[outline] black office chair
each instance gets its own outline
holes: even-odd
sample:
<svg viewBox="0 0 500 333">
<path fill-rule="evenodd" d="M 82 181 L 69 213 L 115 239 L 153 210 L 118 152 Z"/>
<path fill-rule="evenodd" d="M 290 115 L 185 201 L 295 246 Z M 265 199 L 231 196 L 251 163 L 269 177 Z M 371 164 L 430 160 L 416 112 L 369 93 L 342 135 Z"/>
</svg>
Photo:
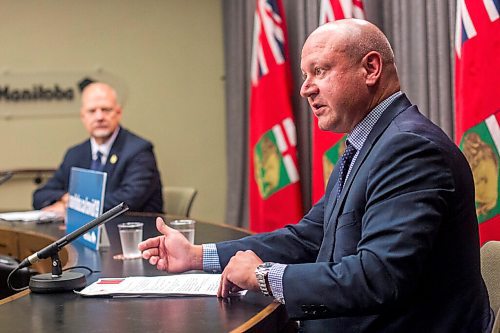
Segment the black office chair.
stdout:
<svg viewBox="0 0 500 333">
<path fill-rule="evenodd" d="M 7 280 L 8 276 L 13 269 L 19 264 L 14 258 L 4 255 L 0 255 L 0 299 L 8 297 L 16 293 L 17 292 L 12 290 L 8 287 Z M 28 286 L 30 278 L 33 275 L 37 272 L 31 269 L 25 268 L 15 273 L 11 278 L 11 284 L 16 288 L 21 288 L 25 286 Z"/>
</svg>

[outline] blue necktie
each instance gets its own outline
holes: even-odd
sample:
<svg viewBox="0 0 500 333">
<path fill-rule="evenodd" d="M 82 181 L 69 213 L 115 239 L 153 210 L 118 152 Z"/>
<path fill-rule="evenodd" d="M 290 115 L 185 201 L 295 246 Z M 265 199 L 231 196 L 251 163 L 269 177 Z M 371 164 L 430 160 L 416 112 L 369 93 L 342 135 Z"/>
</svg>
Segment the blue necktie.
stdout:
<svg viewBox="0 0 500 333">
<path fill-rule="evenodd" d="M 346 140 L 346 148 L 341 158 L 340 167 L 339 165 L 340 171 L 338 181 L 338 190 L 336 195 L 338 199 L 339 197 L 341 192 L 351 163 L 353 158 L 356 153 L 356 149 L 350 142 Z"/>
<path fill-rule="evenodd" d="M 92 160 L 90 168 L 91 170 L 102 171 L 103 168 L 102 159 L 103 154 L 99 151 L 97 151 L 97 158 L 93 160 Z"/>
</svg>

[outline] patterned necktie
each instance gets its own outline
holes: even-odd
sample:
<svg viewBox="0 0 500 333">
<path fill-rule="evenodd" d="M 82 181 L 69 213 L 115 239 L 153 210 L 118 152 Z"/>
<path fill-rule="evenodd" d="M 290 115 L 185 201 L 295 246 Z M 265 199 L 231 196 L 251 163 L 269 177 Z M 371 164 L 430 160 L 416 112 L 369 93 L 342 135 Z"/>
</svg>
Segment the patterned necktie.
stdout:
<svg viewBox="0 0 500 333">
<path fill-rule="evenodd" d="M 102 162 L 102 158 L 103 154 L 99 151 L 97 151 L 97 158 L 94 160 L 92 160 L 90 168 L 91 170 L 102 171 L 103 167 Z"/>
<path fill-rule="evenodd" d="M 340 172 L 338 180 L 338 190 L 336 195 L 338 199 L 339 197 L 341 192 L 351 163 L 353 158 L 356 153 L 356 149 L 350 142 L 346 140 L 346 148 L 341 158 L 340 167 Z"/>
</svg>

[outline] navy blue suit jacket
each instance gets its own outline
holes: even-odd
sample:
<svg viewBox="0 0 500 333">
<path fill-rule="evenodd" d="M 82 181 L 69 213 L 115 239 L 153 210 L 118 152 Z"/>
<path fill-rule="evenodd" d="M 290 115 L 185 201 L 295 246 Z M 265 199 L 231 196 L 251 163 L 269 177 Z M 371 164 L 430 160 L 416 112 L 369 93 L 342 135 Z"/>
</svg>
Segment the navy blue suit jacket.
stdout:
<svg viewBox="0 0 500 333">
<path fill-rule="evenodd" d="M 131 211 L 154 212 L 163 212 L 162 184 L 157 166 L 152 144 L 123 128 L 121 128 L 112 146 L 105 166 L 103 171 L 107 173 L 107 179 L 104 206 L 104 212 L 124 201 L 129 206 Z M 33 205 L 34 209 L 40 209 L 57 201 L 68 189 L 71 167 L 77 167 L 89 169 L 92 161 L 90 139 L 71 148 L 67 151 L 63 161 L 54 175 L 47 183 L 35 191 L 33 195 Z M 116 163 L 111 163 L 110 158 L 113 154 L 117 156 Z"/>
<path fill-rule="evenodd" d="M 375 125 L 357 158 L 338 201 L 335 197 L 338 167 L 333 171 L 324 196 L 298 224 L 288 226 L 275 232 L 247 237 L 241 240 L 216 244 L 221 264 L 225 266 L 237 250 L 252 249 L 262 260 L 288 264 L 283 277 L 283 288 L 287 311 L 291 317 L 303 320 L 306 331 L 324 332 L 484 332 L 490 320 L 490 313 L 488 297 L 480 271 L 478 229 L 474 203 L 474 185 L 469 165 L 462 154 L 443 132 L 426 118 L 402 95 L 391 104 Z"/>
</svg>

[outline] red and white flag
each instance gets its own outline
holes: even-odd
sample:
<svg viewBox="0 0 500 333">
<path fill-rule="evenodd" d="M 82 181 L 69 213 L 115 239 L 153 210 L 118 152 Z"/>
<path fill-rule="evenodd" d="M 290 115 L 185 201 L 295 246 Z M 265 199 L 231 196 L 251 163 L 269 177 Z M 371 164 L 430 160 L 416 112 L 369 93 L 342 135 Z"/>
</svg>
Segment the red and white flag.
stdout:
<svg viewBox="0 0 500 333">
<path fill-rule="evenodd" d="M 297 143 L 295 123 L 292 111 L 291 100 L 292 85 L 289 61 L 285 18 L 281 0 L 257 0 L 254 24 L 253 44 L 251 70 L 250 133 L 250 172 L 249 176 L 250 198 L 250 230 L 257 232 L 271 231 L 288 224 L 298 222 L 303 214 L 296 147 Z"/>
<path fill-rule="evenodd" d="M 482 244 L 489 240 L 500 240 L 500 202 L 499 198 L 500 128 L 499 124 L 500 114 L 500 21 L 499 17 L 500 7 L 500 0 L 458 0 L 457 7 L 455 46 L 455 83 L 456 127 L 455 132 L 456 140 L 471 166 L 474 178 L 476 211 L 479 223 L 480 240 Z"/>
<path fill-rule="evenodd" d="M 313 204 L 323 196 L 327 181 L 335 165 L 345 148 L 345 143 L 344 135 L 320 130 L 318 126 L 318 122 L 315 116 L 312 131 L 312 179 L 312 198 Z M 329 22 L 346 18 L 354 18 L 365 19 L 364 7 L 361 0 L 321 0 L 320 7 L 320 12 L 319 25 Z"/>
</svg>

